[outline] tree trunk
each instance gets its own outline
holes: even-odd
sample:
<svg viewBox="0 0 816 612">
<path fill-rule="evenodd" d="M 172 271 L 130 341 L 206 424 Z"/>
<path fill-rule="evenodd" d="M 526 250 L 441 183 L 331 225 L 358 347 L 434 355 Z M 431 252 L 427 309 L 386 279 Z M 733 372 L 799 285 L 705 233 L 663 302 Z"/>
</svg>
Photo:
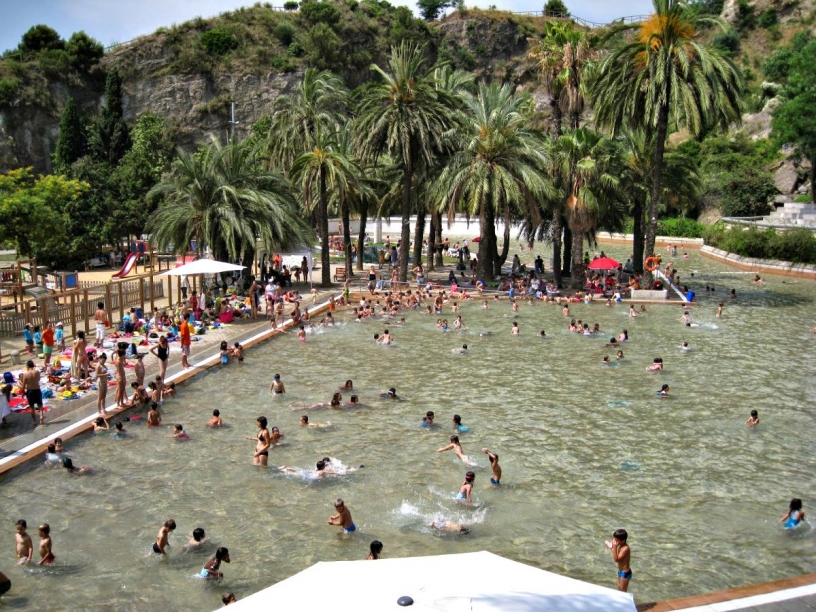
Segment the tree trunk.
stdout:
<svg viewBox="0 0 816 612">
<path fill-rule="evenodd" d="M 437 245 L 441 245 L 443 241 L 442 234 L 442 213 L 438 211 L 433 213 L 435 220 L 435 228 L 436 232 L 435 237 L 435 242 Z M 441 247 L 435 251 L 435 265 L 441 268 L 444 264 L 443 255 L 442 254 Z"/>
<path fill-rule="evenodd" d="M 811 203 L 816 204 L 816 151 L 814 153 L 811 160 L 810 179 Z"/>
<path fill-rule="evenodd" d="M 566 220 L 563 216 L 561 222 L 564 229 L 563 248 L 563 270 L 562 272 L 563 276 L 569 276 L 571 273 L 572 251 L 573 241 L 573 233 Z"/>
<path fill-rule="evenodd" d="M 495 236 L 495 224 L 493 210 L 486 202 L 482 201 L 480 208 L 480 238 L 478 254 L 477 273 L 477 279 L 482 280 L 487 284 L 493 277 L 493 259 L 496 253 Z"/>
<path fill-rule="evenodd" d="M 553 252 L 552 262 L 553 276 L 553 282 L 558 287 L 562 287 L 562 263 L 561 254 L 563 227 L 561 221 L 561 215 L 559 209 L 553 212 L 553 218 L 551 224 Z"/>
<path fill-rule="evenodd" d="M 435 271 L 435 260 L 434 255 L 436 250 L 435 246 L 436 224 L 436 217 L 434 212 L 430 216 L 430 223 L 428 237 L 429 235 L 429 245 L 427 259 L 427 267 L 426 265 L 427 272 Z"/>
<path fill-rule="evenodd" d="M 331 285 L 331 273 L 329 247 L 328 203 L 326 188 L 326 172 L 325 168 L 321 166 L 320 172 L 319 199 L 319 219 L 321 238 L 321 286 L 327 287 Z"/>
<path fill-rule="evenodd" d="M 414 236 L 413 260 L 417 266 L 422 263 L 423 246 L 426 215 L 426 209 L 423 207 L 416 211 L 417 213 Z"/>
<path fill-rule="evenodd" d="M 341 202 L 344 248 L 346 277 L 350 279 L 353 275 L 352 265 L 351 244 L 350 219 L 350 214 L 348 206 L 344 199 Z M 362 250 L 360 246 L 358 246 L 358 261 L 362 261 Z"/>
<path fill-rule="evenodd" d="M 551 115 L 552 119 L 553 131 L 555 138 L 559 138 L 563 134 L 562 127 L 562 118 L 563 116 L 559 102 L 556 96 L 551 95 L 550 99 Z"/>
<path fill-rule="evenodd" d="M 669 108 L 667 104 L 663 104 L 659 111 L 656 136 L 654 157 L 652 171 L 652 187 L 648 213 L 649 217 L 646 230 L 644 250 L 646 257 L 653 256 L 656 237 L 658 218 L 658 207 L 660 198 L 666 136 L 668 130 Z M 653 276 L 651 272 L 644 270 L 645 287 L 650 288 L 653 282 Z M 665 100 L 669 98 L 669 91 L 667 91 Z"/>
<path fill-rule="evenodd" d="M 365 198 L 359 203 L 360 221 L 357 245 L 358 253 L 360 253 L 364 247 L 365 233 L 367 222 L 368 203 Z M 356 268 L 359 272 L 364 269 L 362 257 L 358 257 Z"/>
<path fill-rule="evenodd" d="M 643 274 L 644 252 L 644 233 L 643 226 L 644 218 L 643 201 L 637 200 L 633 206 L 633 251 L 632 256 L 633 270 L 638 274 Z"/>
<path fill-rule="evenodd" d="M 402 284 L 407 282 L 408 269 L 410 246 L 410 228 L 411 198 L 412 176 L 413 172 L 411 158 L 411 151 L 409 151 L 408 159 L 404 168 L 402 203 L 402 215 L 401 240 L 399 254 L 399 280 Z"/>
<path fill-rule="evenodd" d="M 501 269 L 508 257 L 510 244 L 510 221 L 509 208 L 506 211 L 504 222 L 504 230 L 503 234 L 504 242 L 501 253 L 497 253 L 494 265 L 494 276 L 501 275 Z"/>
<path fill-rule="evenodd" d="M 572 263 L 570 277 L 570 284 L 572 289 L 583 288 L 583 276 L 584 272 L 583 253 L 583 231 L 571 231 L 571 247 L 570 258 Z M 566 240 L 565 245 L 566 248 Z"/>
</svg>

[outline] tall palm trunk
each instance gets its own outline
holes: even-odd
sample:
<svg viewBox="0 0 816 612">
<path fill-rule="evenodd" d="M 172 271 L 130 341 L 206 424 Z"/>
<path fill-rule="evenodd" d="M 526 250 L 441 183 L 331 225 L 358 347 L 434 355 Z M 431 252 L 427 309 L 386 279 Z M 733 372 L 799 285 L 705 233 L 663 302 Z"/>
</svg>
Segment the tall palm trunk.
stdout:
<svg viewBox="0 0 816 612">
<path fill-rule="evenodd" d="M 399 255 L 399 281 L 403 283 L 407 282 L 410 241 L 411 188 L 412 184 L 413 172 L 411 156 L 411 151 L 409 151 L 403 178 L 401 241 Z"/>
<path fill-rule="evenodd" d="M 643 274 L 644 252 L 644 231 L 643 227 L 644 217 L 643 202 L 638 199 L 633 206 L 633 251 L 632 256 L 633 270 L 639 274 Z"/>
<path fill-rule="evenodd" d="M 352 264 L 351 245 L 350 218 L 349 208 L 344 198 L 341 198 L 342 221 L 343 227 L 345 264 L 346 276 L 350 278 L 353 276 Z M 358 245 L 358 261 L 362 261 L 362 250 Z"/>
<path fill-rule="evenodd" d="M 668 104 L 664 103 L 659 110 L 657 125 L 654 160 L 652 171 L 652 187 L 648 213 L 649 217 L 646 230 L 644 250 L 646 256 L 653 256 L 656 237 L 658 218 L 658 208 L 662 184 L 665 144 L 668 129 L 669 109 Z M 644 279 L 649 287 L 653 283 L 653 275 L 648 271 L 644 271 Z M 670 92 L 668 86 L 664 99 L 670 99 Z"/>
<path fill-rule="evenodd" d="M 571 274 L 571 258 L 573 242 L 573 233 L 565 218 L 562 215 L 561 222 L 564 231 L 563 244 L 563 250 L 564 254 L 563 259 L 563 275 L 568 276 Z"/>
<path fill-rule="evenodd" d="M 321 286 L 326 287 L 331 286 L 331 275 L 329 249 L 328 200 L 326 182 L 326 172 L 325 167 L 321 166 L 320 173 L 319 196 L 319 210 L 318 214 L 319 220 L 321 239 Z"/>
<path fill-rule="evenodd" d="M 357 248 L 359 254 L 364 249 L 365 233 L 367 223 L 368 203 L 366 199 L 360 202 L 359 210 L 360 214 L 359 234 L 358 232 Z M 359 271 L 364 270 L 362 257 L 358 257 L 356 268 Z"/>
<path fill-rule="evenodd" d="M 435 260 L 434 255 L 436 251 L 435 245 L 436 225 L 436 217 L 434 212 L 430 216 L 429 234 L 428 232 L 429 240 L 429 245 L 427 259 L 427 271 L 430 272 L 435 270 Z"/>
<path fill-rule="evenodd" d="M 573 228 L 571 231 L 571 248 L 570 257 L 572 265 L 570 276 L 570 284 L 573 289 L 583 287 L 584 264 L 583 261 L 583 232 L 582 228 Z"/>
<path fill-rule="evenodd" d="M 443 241 L 442 236 L 442 213 L 438 211 L 433 213 L 435 221 L 435 244 L 441 245 Z M 441 268 L 444 264 L 441 247 L 437 250 L 435 250 L 435 265 Z"/>
<path fill-rule="evenodd" d="M 417 265 L 422 263 L 422 259 L 426 213 L 425 207 L 421 207 L 417 212 L 415 227 L 414 238 L 413 260 Z"/>
<path fill-rule="evenodd" d="M 562 242 L 562 237 L 564 230 L 564 224 L 562 221 L 562 214 L 560 208 L 554 210 L 551 226 L 553 247 L 552 269 L 553 269 L 554 284 L 558 287 L 562 287 L 562 260 L 561 256 Z M 555 139 L 559 138 L 563 135 L 562 124 L 562 112 L 558 101 L 555 97 L 551 97 L 550 104 L 552 111 L 553 128 Z"/>
<path fill-rule="evenodd" d="M 506 261 L 509 253 L 510 239 L 510 222 L 511 224 L 509 208 L 506 208 L 504 222 L 504 228 L 503 237 L 504 241 L 501 253 L 497 253 L 494 265 L 494 277 L 501 275 L 501 271 L 502 267 Z"/>
<path fill-rule="evenodd" d="M 495 225 L 494 213 L 492 207 L 483 200 L 480 207 L 480 238 L 478 255 L 477 278 L 486 282 L 493 280 L 493 260 L 496 254 Z"/>
<path fill-rule="evenodd" d="M 552 265 L 554 281 L 555 285 L 559 287 L 562 286 L 562 261 L 561 256 L 563 228 L 560 210 L 556 209 L 553 214 L 553 218 L 551 224 L 553 250 Z"/>
</svg>

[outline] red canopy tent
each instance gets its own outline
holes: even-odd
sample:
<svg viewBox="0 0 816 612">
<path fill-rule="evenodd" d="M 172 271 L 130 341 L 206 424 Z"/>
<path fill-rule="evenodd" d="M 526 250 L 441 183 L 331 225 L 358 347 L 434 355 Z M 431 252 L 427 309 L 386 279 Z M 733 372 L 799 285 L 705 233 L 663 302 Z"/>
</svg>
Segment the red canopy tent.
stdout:
<svg viewBox="0 0 816 612">
<path fill-rule="evenodd" d="M 591 261 L 588 267 L 589 269 L 598 270 L 608 270 L 617 269 L 620 265 L 620 263 L 613 259 L 608 257 L 602 257 Z"/>
</svg>

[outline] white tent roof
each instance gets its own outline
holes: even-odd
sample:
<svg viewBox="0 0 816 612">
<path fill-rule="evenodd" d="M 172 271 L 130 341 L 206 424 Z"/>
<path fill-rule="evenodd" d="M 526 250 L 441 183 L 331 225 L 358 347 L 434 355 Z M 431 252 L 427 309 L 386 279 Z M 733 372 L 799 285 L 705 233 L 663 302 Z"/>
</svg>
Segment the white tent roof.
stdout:
<svg viewBox="0 0 816 612">
<path fill-rule="evenodd" d="M 182 276 L 200 274 L 212 274 L 231 271 L 241 270 L 245 268 L 244 266 L 208 259 L 199 259 L 175 268 L 161 274 L 161 276 Z"/>
<path fill-rule="evenodd" d="M 559 575 L 482 551 L 464 554 L 361 561 L 321 562 L 287 579 L 237 602 L 229 608 L 231 612 L 256 612 L 274 610 L 325 610 L 329 612 L 433 612 L 635 612 L 636 608 L 631 595 Z M 396 601 L 407 594 L 415 603 L 408 607 L 399 606 Z M 615 577 L 611 567 L 610 580 Z"/>
</svg>

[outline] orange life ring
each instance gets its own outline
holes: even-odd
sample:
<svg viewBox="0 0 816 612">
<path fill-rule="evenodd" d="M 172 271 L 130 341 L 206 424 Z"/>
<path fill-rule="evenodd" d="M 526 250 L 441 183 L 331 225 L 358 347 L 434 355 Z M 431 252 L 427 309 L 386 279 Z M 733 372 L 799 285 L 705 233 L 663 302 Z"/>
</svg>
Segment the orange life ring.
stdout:
<svg viewBox="0 0 816 612">
<path fill-rule="evenodd" d="M 646 259 L 644 263 L 644 267 L 647 271 L 651 272 L 656 270 L 659 266 L 660 262 L 660 258 L 655 256 L 651 256 Z"/>
</svg>

